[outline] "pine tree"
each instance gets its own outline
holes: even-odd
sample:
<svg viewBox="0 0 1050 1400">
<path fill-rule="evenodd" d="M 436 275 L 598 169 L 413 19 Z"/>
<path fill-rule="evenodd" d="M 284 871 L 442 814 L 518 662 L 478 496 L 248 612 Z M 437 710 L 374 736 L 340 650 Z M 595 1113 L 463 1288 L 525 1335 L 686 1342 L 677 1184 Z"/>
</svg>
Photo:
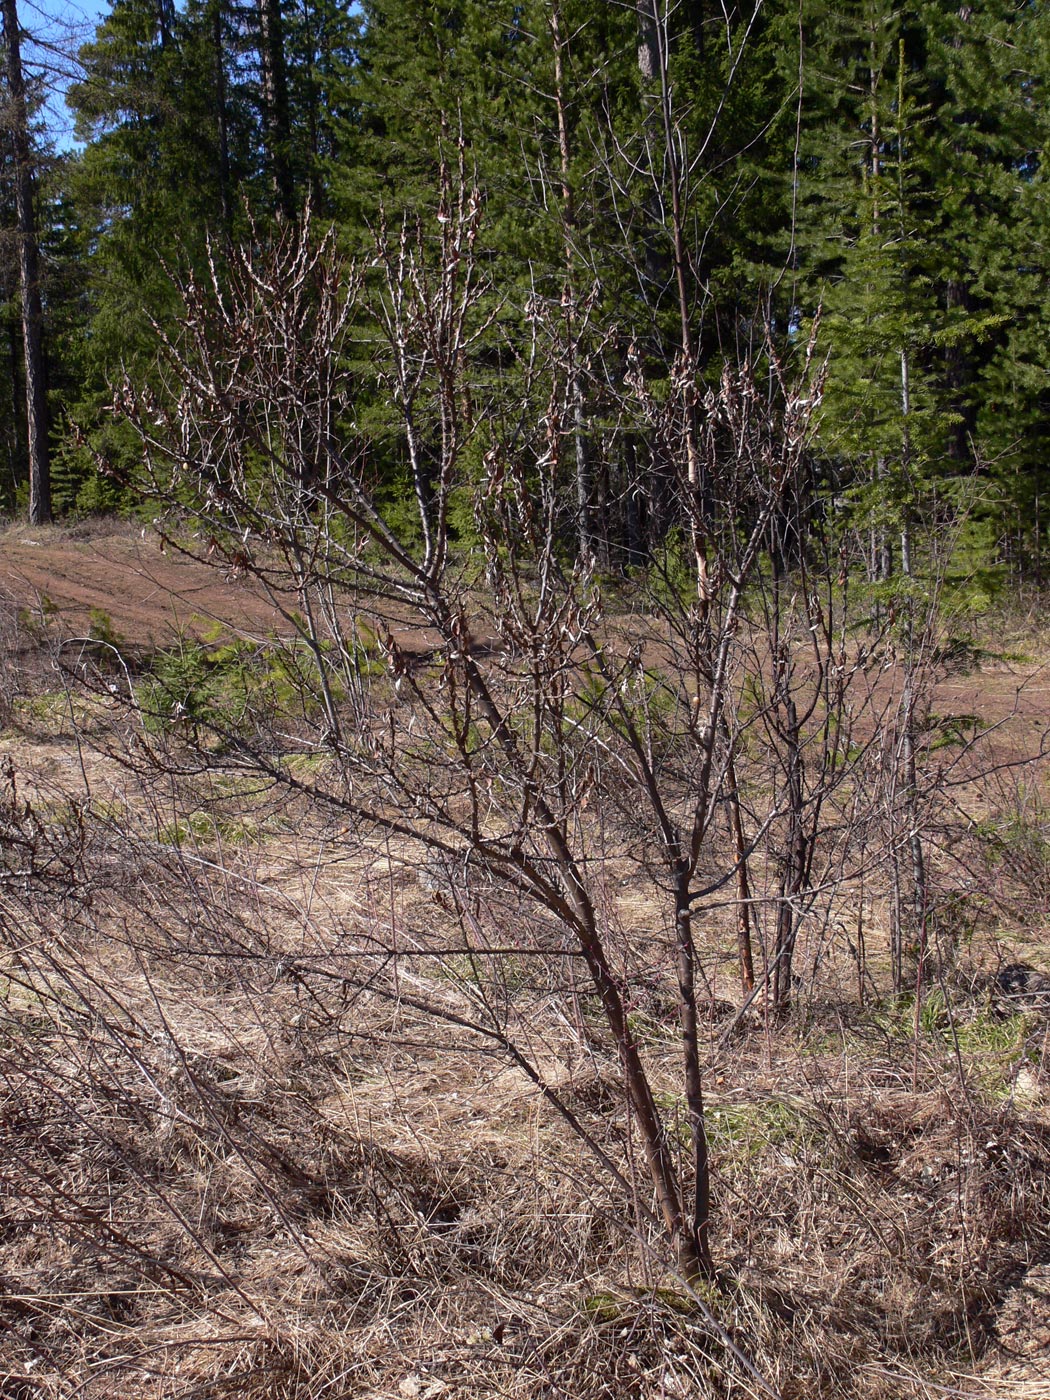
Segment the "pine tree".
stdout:
<svg viewBox="0 0 1050 1400">
<path fill-rule="evenodd" d="M 817 11 L 807 29 L 808 43 L 803 56 L 803 99 L 795 245 L 799 269 L 796 290 L 804 316 L 822 313 L 822 332 L 831 360 L 820 441 L 827 469 L 840 497 L 845 492 L 871 531 L 871 572 L 885 579 L 895 570 L 894 545 L 931 476 L 944 475 L 954 410 L 944 382 L 944 349 L 957 333 L 939 281 L 928 153 L 930 108 L 924 101 L 921 38 L 885 0 L 863 0 L 849 10 Z"/>
<path fill-rule="evenodd" d="M 339 0 L 302 0 L 286 19 L 286 45 L 291 129 L 295 138 L 292 149 L 293 173 L 300 202 L 308 195 L 316 211 L 328 214 L 333 210 L 331 187 L 334 172 L 343 168 L 349 158 L 343 142 L 355 119 L 354 71 L 359 40 L 359 21 L 353 7 Z"/>
<path fill-rule="evenodd" d="M 290 12 L 276 0 L 245 8 L 223 0 L 192 0 L 180 11 L 152 0 L 117 0 L 80 56 L 86 77 L 68 93 L 84 150 L 70 165 L 65 194 L 90 278 L 80 391 L 71 407 L 75 419 L 96 445 L 111 433 L 103 408 L 111 379 L 124 371 L 148 376 L 156 352 L 155 324 L 172 327 L 175 304 L 171 273 L 203 272 L 209 263 L 222 275 L 223 259 L 232 243 L 263 232 L 276 215 L 293 216 L 312 194 L 316 205 L 325 206 L 323 164 L 335 154 L 332 133 L 338 112 L 334 74 L 351 60 L 353 25 L 339 0 L 316 0 Z M 88 469 L 88 457 L 66 447 L 63 464 L 66 494 L 76 495 Z"/>
<path fill-rule="evenodd" d="M 659 533 L 664 524 L 658 461 L 620 425 L 613 433 L 599 425 L 619 420 L 615 401 L 627 370 L 628 347 L 666 378 L 688 342 L 693 374 L 718 374 L 724 355 L 736 353 L 740 340 L 762 340 L 775 274 L 766 260 L 785 184 L 773 165 L 789 136 L 772 53 L 776 35 L 758 11 L 734 19 L 730 41 L 701 4 L 669 6 L 648 0 L 631 7 L 576 0 L 408 5 L 404 0 L 373 0 L 364 9 L 351 162 L 336 184 L 344 226 L 367 242 L 366 229 L 435 214 L 437 190 L 459 161 L 477 182 L 485 205 L 485 256 L 508 322 L 538 304 L 562 307 L 567 384 L 564 420 L 573 424 L 566 453 L 575 463 L 572 492 L 580 551 L 607 553 L 608 542 L 594 532 L 599 518 L 637 558 L 644 515 Z M 655 46 L 645 69 L 646 34 Z"/>
<path fill-rule="evenodd" d="M 585 554 L 604 548 L 597 525 L 603 489 L 592 468 L 596 389 L 588 358 L 594 324 L 594 292 L 604 273 L 595 235 L 604 213 L 593 201 L 602 184 L 596 172 L 601 147 L 592 130 L 635 60 L 632 27 L 619 10 L 573 0 L 535 0 L 521 4 L 406 4 L 401 0 L 379 0 L 366 6 L 355 95 L 358 124 L 349 138 L 350 160 L 336 180 L 337 205 L 349 240 L 367 248 L 381 227 L 392 238 L 404 222 L 439 248 L 450 197 L 461 179 L 477 190 L 484 207 L 481 255 L 499 328 L 486 364 L 479 358 L 479 384 L 490 414 L 498 413 L 499 381 L 516 374 L 514 346 L 525 356 L 536 313 L 548 321 L 563 372 L 560 388 L 567 460 L 574 461 L 573 484 L 566 483 L 566 514 Z"/>
<path fill-rule="evenodd" d="M 233 175 L 222 181 L 213 69 L 203 64 L 184 23 L 149 0 L 116 0 L 112 11 L 80 55 L 87 77 L 70 89 L 69 100 L 85 150 L 70 172 L 70 192 L 85 226 L 93 228 L 91 337 L 99 376 L 150 355 L 152 347 L 151 316 L 163 319 L 168 290 L 163 260 L 176 267 L 186 251 L 198 256 L 206 230 L 222 230 Z"/>
</svg>

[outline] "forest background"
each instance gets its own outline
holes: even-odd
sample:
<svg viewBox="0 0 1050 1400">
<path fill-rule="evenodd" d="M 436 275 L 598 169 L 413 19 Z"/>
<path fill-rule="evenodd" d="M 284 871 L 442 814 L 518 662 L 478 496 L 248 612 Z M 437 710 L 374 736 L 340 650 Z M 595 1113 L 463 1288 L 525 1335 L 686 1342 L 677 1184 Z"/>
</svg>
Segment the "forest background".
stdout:
<svg viewBox="0 0 1050 1400">
<path fill-rule="evenodd" d="M 817 314 L 830 369 L 810 463 L 816 496 L 870 525 L 872 573 L 886 578 L 894 563 L 888 542 L 916 511 L 967 508 L 964 553 L 982 592 L 1011 573 L 1041 574 L 1050 407 L 1046 394 L 1048 218 L 1045 181 L 1047 16 L 1039 4 L 769 3 L 729 10 L 689 2 L 671 6 L 657 34 L 651 6 L 574 0 L 510 3 L 251 3 L 118 0 L 77 55 L 67 98 L 79 144 L 66 150 L 46 102 L 46 75 L 26 63 L 27 144 L 20 158 L 9 61 L 1 181 L 0 319 L 10 373 L 0 406 L 0 495 L 7 510 L 25 502 L 30 473 L 15 177 L 30 162 L 36 223 L 52 498 L 35 515 L 130 505 L 125 468 L 136 447 L 108 413 L 114 380 L 151 378 L 158 329 L 170 331 L 180 311 L 171 276 L 222 265 L 234 246 L 309 208 L 351 255 L 368 256 L 378 232 L 412 221 L 437 238 L 453 172 L 462 170 L 481 198 L 480 254 L 504 336 L 524 347 L 536 307 L 561 304 L 579 342 L 573 392 L 575 480 L 566 482 L 580 548 L 619 568 L 643 559 L 672 523 L 658 473 L 640 460 L 613 407 L 633 364 L 668 379 L 684 350 L 700 386 L 716 384 L 725 364 L 798 353 Z M 395 494 L 406 481 L 403 445 L 392 431 L 375 466 Z"/>
</svg>

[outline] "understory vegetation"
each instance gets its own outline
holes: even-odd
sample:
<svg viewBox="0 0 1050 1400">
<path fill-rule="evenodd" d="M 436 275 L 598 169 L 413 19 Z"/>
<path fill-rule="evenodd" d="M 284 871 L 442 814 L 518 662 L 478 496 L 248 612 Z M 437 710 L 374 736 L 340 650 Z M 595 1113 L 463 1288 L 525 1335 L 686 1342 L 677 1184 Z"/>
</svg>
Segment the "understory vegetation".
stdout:
<svg viewBox="0 0 1050 1400">
<path fill-rule="evenodd" d="M 886 910 L 868 890 L 863 951 L 855 922 L 801 933 L 791 1018 L 755 1001 L 742 1018 L 735 921 L 725 906 L 705 917 L 696 955 L 703 975 L 699 1035 L 713 1182 L 712 1279 L 684 1278 L 653 1220 L 649 1181 L 616 1049 L 582 968 L 516 893 L 431 860 L 394 834 L 351 832 L 336 814 L 209 766 L 173 726 L 158 767 L 153 729 L 128 729 L 122 694 L 94 697 L 56 732 L 30 664 L 40 641 L 23 638 L 23 684 L 10 709 L 2 808 L 0 1077 L 3 1085 L 3 1301 L 5 1395 L 108 1396 L 933 1396 L 949 1385 L 968 1394 L 997 1394 L 998 1322 L 1009 1293 L 1047 1252 L 1050 1224 L 1047 1022 L 1037 994 L 1007 1005 L 994 975 L 1004 957 L 1040 957 L 1028 871 L 1046 825 L 992 803 L 937 879 L 967 868 L 977 884 L 967 927 L 920 993 L 893 995 Z M 599 896 L 631 1022 L 681 1171 L 691 1147 L 665 917 L 607 830 Z M 334 759 L 322 752 L 293 765 L 300 782 L 315 782 Z M 42 754 L 67 766 L 61 784 L 45 777 Z M 152 694 L 148 667 L 135 691 Z"/>
</svg>

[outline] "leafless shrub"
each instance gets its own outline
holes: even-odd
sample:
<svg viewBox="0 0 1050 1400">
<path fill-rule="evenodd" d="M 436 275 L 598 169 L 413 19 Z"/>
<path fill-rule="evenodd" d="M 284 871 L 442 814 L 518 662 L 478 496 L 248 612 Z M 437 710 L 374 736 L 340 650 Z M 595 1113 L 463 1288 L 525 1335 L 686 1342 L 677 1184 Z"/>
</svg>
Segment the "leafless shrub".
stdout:
<svg viewBox="0 0 1050 1400">
<path fill-rule="evenodd" d="M 586 569 L 567 576 L 559 563 L 562 367 L 539 315 L 520 420 L 539 410 L 538 432 L 502 434 L 470 405 L 466 364 L 491 324 L 471 255 L 477 232 L 477 200 L 464 189 L 435 256 L 406 229 L 392 246 L 378 245 L 379 286 L 339 268 L 326 241 L 314 250 L 307 229 L 291 233 L 270 258 L 243 257 L 228 289 L 185 287 L 187 337 L 167 346 L 173 380 L 183 387 L 173 410 L 126 391 L 120 406 L 141 435 L 154 497 L 208 519 L 205 558 L 254 574 L 265 586 L 303 649 L 301 735 L 275 734 L 252 697 L 232 724 L 229 707 L 198 717 L 210 767 L 271 782 L 365 831 L 417 843 L 466 876 L 472 899 L 484 898 L 470 872 L 550 918 L 561 956 L 579 960 L 617 1048 L 662 1220 L 688 1275 L 711 1270 L 692 925 L 695 876 L 726 780 L 725 719 L 745 587 L 759 559 L 767 524 L 798 468 L 811 398 L 775 372 L 763 397 L 748 370 L 727 374 L 707 405 L 709 431 L 698 445 L 689 412 L 653 399 L 639 371 L 631 383 L 638 411 L 681 474 L 699 594 L 673 600 L 654 629 L 642 621 L 626 653 L 606 631 L 600 591 Z M 685 1083 L 694 1149 L 694 1205 L 687 1202 L 625 1007 L 621 977 L 598 916 L 593 871 L 602 869 L 588 807 L 605 811 L 603 842 L 640 853 L 642 868 L 666 884 L 685 1051 Z M 377 378 L 397 409 L 416 496 L 418 549 L 385 518 L 368 476 L 366 441 L 342 431 L 364 389 L 344 367 L 346 336 L 363 316 L 381 339 Z M 449 515 L 467 447 L 484 433 L 490 438 L 474 512 L 487 581 L 486 598 L 471 594 L 450 550 Z M 486 1001 L 467 1016 L 424 987 L 411 993 L 418 1006 L 487 1038 L 542 1084 L 544 1079 Z M 406 1001 L 409 984 L 380 940 L 369 987 Z M 707 499 L 714 481 L 724 482 L 726 511 L 710 515 Z M 328 756 L 301 778 L 294 759 Z M 262 287 L 281 312 L 260 316 Z M 484 955 L 467 937 L 457 957 Z"/>
<path fill-rule="evenodd" d="M 505 346 L 515 382 L 492 383 L 492 303 L 474 259 L 480 202 L 466 183 L 447 195 L 435 246 L 418 229 L 380 235 L 369 274 L 340 266 L 329 239 L 289 228 L 272 251 L 244 251 L 224 284 L 184 286 L 184 336 L 164 346 L 172 390 L 163 402 L 125 386 L 117 406 L 139 434 L 159 528 L 171 545 L 259 582 L 284 620 L 285 632 L 191 704 L 177 689 L 131 688 L 127 696 L 141 724 L 134 761 L 156 772 L 255 784 L 331 824 L 348 859 L 417 861 L 440 898 L 441 920 L 418 932 L 382 910 L 350 946 L 308 950 L 285 966 L 308 1001 L 335 987 L 349 1003 L 364 995 L 467 1035 L 530 1079 L 633 1204 L 643 1235 L 658 1224 L 687 1279 L 711 1275 L 709 1170 L 704 1123 L 701 1007 L 719 1004 L 697 944 L 697 920 L 735 910 L 744 987 L 752 984 L 750 932 L 762 934 L 763 975 L 751 994 L 779 1014 L 790 1002 L 798 931 L 807 920 L 814 969 L 848 916 L 846 894 L 876 868 L 894 870 L 894 986 L 903 986 L 902 863 L 908 864 L 922 976 L 929 896 L 921 831 L 923 793 L 935 791 L 915 747 L 933 625 L 858 627 L 850 608 L 850 555 L 802 542 L 808 428 L 823 369 L 810 357 L 797 383 L 767 346 L 761 380 L 751 365 L 729 368 L 699 406 L 685 365 L 660 394 L 632 361 L 620 410 L 675 491 L 680 527 L 634 591 L 624 620 L 610 614 L 588 560 L 565 567 L 563 506 L 572 376 L 559 329 L 535 308 L 528 347 Z M 541 985 L 580 1043 L 609 1037 L 646 1165 L 654 1210 L 558 1089 L 560 1049 L 514 991 Z M 389 512 L 373 478 L 364 404 L 377 391 L 388 396 L 414 492 L 410 525 Z M 636 1010 L 650 994 L 653 973 L 682 1039 L 681 1081 L 670 1109 L 658 1102 Z M 619 936 L 613 883 L 646 890 L 648 928 Z M 467 490 L 473 495 L 474 560 L 454 549 L 452 509 Z M 372 365 L 349 358 L 350 336 L 369 341 Z M 689 1144 L 686 1167 L 674 1122 L 681 1114 Z"/>
<path fill-rule="evenodd" d="M 722 1060 L 710 1049 L 708 1129 L 718 1183 L 716 1230 L 732 1281 L 687 1291 L 635 1237 L 616 1179 L 598 1174 L 495 1033 L 502 1028 L 628 1181 L 647 1191 L 609 1047 L 585 984 L 550 944 L 557 923 L 523 912 L 512 955 L 498 952 L 517 894 L 481 901 L 461 873 L 428 891 L 392 844 L 359 847 L 348 883 L 348 852 L 303 818 L 291 851 L 227 843 L 220 866 L 215 836 L 158 842 L 157 788 L 146 782 L 119 820 L 97 802 L 82 813 L 83 843 L 62 890 L 35 878 L 5 887 L 1 909 L 4 1292 L 0 1313 L 9 1372 L 40 1393 L 60 1395 L 64 1377 L 91 1394 L 129 1397 L 229 1382 L 240 1393 L 318 1399 L 338 1383 L 382 1394 L 440 1383 L 449 1393 L 533 1396 L 561 1388 L 584 1397 L 658 1394 L 844 1396 L 935 1395 L 912 1374 L 938 1363 L 974 1368 L 1000 1301 L 1022 1264 L 1045 1248 L 1050 1208 L 1045 1130 L 1014 1103 L 959 1093 L 949 1030 L 924 1043 L 917 1094 L 900 1065 L 909 1019 L 889 1024 L 883 1049 L 869 1026 L 841 1052 L 794 1053 L 789 1038 L 738 1043 Z M 635 1010 L 660 1103 L 675 1103 L 674 1028 Z M 121 883 L 109 879 L 111 822 L 125 829 Z M 331 849 L 333 865 L 303 885 L 306 852 Z M 53 801 L 37 819 L 60 849 L 62 807 Z M 189 776 L 183 796 L 201 798 L 200 775 Z"/>
</svg>

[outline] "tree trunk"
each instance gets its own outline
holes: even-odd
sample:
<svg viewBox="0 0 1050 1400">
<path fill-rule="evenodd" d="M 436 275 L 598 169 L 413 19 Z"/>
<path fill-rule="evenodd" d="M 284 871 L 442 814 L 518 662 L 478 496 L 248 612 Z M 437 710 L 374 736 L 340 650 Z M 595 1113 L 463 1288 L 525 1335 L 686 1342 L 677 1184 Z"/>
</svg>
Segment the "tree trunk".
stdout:
<svg viewBox="0 0 1050 1400">
<path fill-rule="evenodd" d="M 706 1133 L 695 989 L 696 954 L 693 933 L 688 868 L 684 868 L 676 878 L 675 905 L 677 956 L 679 984 L 679 1013 L 682 1042 L 686 1105 L 691 1138 L 694 1182 L 692 1219 L 687 1221 L 683 1210 L 683 1235 L 679 1247 L 679 1261 L 684 1273 L 711 1278 L 714 1273 L 710 1244 L 710 1170 Z"/>
<path fill-rule="evenodd" d="M 228 240 L 232 233 L 231 182 L 230 167 L 226 77 L 224 57 L 222 11 L 222 0 L 212 0 L 211 22 L 215 87 L 216 119 L 219 161 L 218 171 L 221 219 L 224 237 Z"/>
<path fill-rule="evenodd" d="M 284 44 L 284 23 L 279 0 L 257 0 L 264 122 L 267 151 L 278 209 L 287 219 L 295 216 L 294 190 L 289 155 L 290 125 L 287 72 Z"/>
<path fill-rule="evenodd" d="M 660 1218 L 683 1275 L 690 1280 L 714 1275 L 709 1243 L 710 1181 L 702 1101 L 693 980 L 694 958 L 687 873 L 676 872 L 676 925 L 680 990 L 679 1007 L 686 1052 L 686 1099 L 693 1139 L 696 1175 L 692 1221 L 687 1218 L 685 1194 L 670 1142 L 626 1013 L 617 979 L 608 961 L 591 898 L 563 829 L 541 792 L 533 792 L 535 819 L 545 833 L 553 865 L 558 870 L 582 956 L 600 1001 L 606 1022 L 620 1056 L 627 1091 L 642 1142 Z M 466 681 L 494 738 L 516 771 L 525 772 L 516 740 L 504 720 L 472 655 L 462 658 Z M 454 622 L 444 602 L 435 608 L 435 624 L 444 637 L 455 640 Z"/>
<path fill-rule="evenodd" d="M 909 592 L 907 600 L 905 693 L 903 701 L 904 721 L 903 750 L 905 792 L 912 871 L 914 913 L 919 951 L 919 976 L 921 984 L 923 955 L 925 951 L 927 916 L 927 877 L 918 806 L 916 747 L 916 674 L 917 664 L 914 619 L 915 599 Z M 902 463 L 905 477 L 910 473 L 910 418 L 911 410 L 909 360 L 907 351 L 901 350 Z M 912 574 L 910 523 L 906 518 L 901 536 L 901 569 L 906 579 L 911 580 Z"/>
<path fill-rule="evenodd" d="M 9 122 L 14 160 L 22 324 L 25 368 L 29 478 L 29 520 L 34 525 L 50 523 L 52 516 L 42 309 L 39 276 L 39 257 L 33 194 L 33 176 L 16 0 L 2 0 L 9 102 Z"/>
<path fill-rule="evenodd" d="M 584 388 L 577 358 L 578 346 L 577 292 L 575 274 L 576 209 L 571 177 L 571 163 L 566 96 L 564 88 L 563 39 L 560 26 L 560 7 L 556 2 L 552 7 L 549 21 L 553 46 L 560 170 L 562 189 L 562 230 L 565 277 L 562 299 L 566 322 L 566 335 L 575 461 L 578 547 L 581 560 L 585 561 L 597 554 L 601 543 L 595 528 L 590 440 L 588 434 Z M 603 563 L 607 563 L 607 549 L 602 549 Z"/>
<path fill-rule="evenodd" d="M 778 726 L 784 748 L 786 773 L 785 798 L 787 811 L 785 843 L 780 860 L 780 875 L 775 936 L 772 1004 L 778 1014 L 786 1013 L 791 1003 L 793 958 L 798 927 L 798 901 L 807 881 L 809 848 L 805 826 L 802 740 L 797 708 L 790 691 L 790 664 L 785 656 L 782 660 L 783 674 L 781 698 L 783 721 Z"/>
<path fill-rule="evenodd" d="M 157 20 L 158 32 L 161 48 L 167 48 L 171 42 L 176 18 L 174 0 L 158 0 L 157 7 Z"/>
<path fill-rule="evenodd" d="M 746 997 L 754 988 L 755 983 L 751 929 L 751 894 L 747 843 L 744 832 L 734 755 L 730 753 L 726 767 L 727 801 L 729 820 L 733 838 L 737 867 L 737 889 L 738 901 L 737 916 L 738 958 L 743 991 Z"/>
<path fill-rule="evenodd" d="M 23 470 L 22 454 L 26 436 L 24 426 L 25 401 L 22 385 L 22 343 L 17 323 L 13 315 L 7 320 L 7 359 L 9 364 L 10 430 L 5 435 L 5 477 L 0 495 L 0 504 L 6 505 L 14 502 Z M 10 290 L 4 289 L 4 300 L 13 307 L 16 297 L 15 287 L 11 286 Z"/>
</svg>

